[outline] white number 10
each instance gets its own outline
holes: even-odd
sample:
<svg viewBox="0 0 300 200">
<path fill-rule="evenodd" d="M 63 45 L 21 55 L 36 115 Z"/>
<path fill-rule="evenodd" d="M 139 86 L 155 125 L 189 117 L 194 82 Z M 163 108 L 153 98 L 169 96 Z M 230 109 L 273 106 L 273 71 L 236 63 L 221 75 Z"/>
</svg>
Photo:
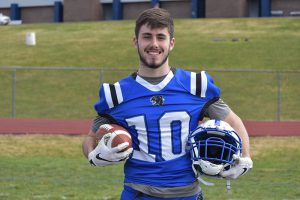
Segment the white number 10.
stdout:
<svg viewBox="0 0 300 200">
<path fill-rule="evenodd" d="M 128 126 L 134 126 L 137 133 L 138 145 L 139 150 L 134 150 L 132 157 L 136 159 L 151 162 L 166 160 L 170 160 L 181 156 L 185 154 L 185 148 L 188 136 L 189 131 L 190 115 L 185 111 L 174 111 L 165 113 L 159 118 L 157 122 L 151 122 L 153 124 L 158 124 L 158 137 L 160 141 L 155 143 L 160 145 L 160 147 L 154 147 L 150 140 L 148 131 L 147 126 L 150 122 L 148 120 L 146 115 L 142 115 L 133 117 L 126 119 Z M 161 152 L 155 154 L 150 150 L 154 148 L 159 148 Z"/>
</svg>

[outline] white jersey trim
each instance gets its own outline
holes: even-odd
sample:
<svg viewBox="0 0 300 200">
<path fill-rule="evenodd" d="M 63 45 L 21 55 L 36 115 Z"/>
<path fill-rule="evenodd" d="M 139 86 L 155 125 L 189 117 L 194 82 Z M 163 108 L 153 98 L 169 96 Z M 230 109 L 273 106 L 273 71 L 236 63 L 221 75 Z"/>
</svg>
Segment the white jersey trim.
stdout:
<svg viewBox="0 0 300 200">
<path fill-rule="evenodd" d="M 142 78 L 138 75 L 137 74 L 136 80 L 137 82 L 146 88 L 150 90 L 155 92 L 158 91 L 162 90 L 170 81 L 174 76 L 173 72 L 171 71 L 170 71 L 163 81 L 156 85 L 154 85 L 148 82 Z"/>
<path fill-rule="evenodd" d="M 117 98 L 118 100 L 118 104 L 122 103 L 123 101 L 123 97 L 121 88 L 119 82 L 117 82 L 114 84 L 116 91 Z"/>
<path fill-rule="evenodd" d="M 206 97 L 207 85 L 208 85 L 207 80 L 207 76 L 205 72 L 206 71 L 201 71 L 200 73 L 196 74 L 195 72 L 191 72 L 190 85 L 190 92 L 191 94 L 199 96 L 203 98 Z"/>
<path fill-rule="evenodd" d="M 205 71 L 201 71 L 201 97 L 206 97 L 207 83 L 207 77 Z"/>
<path fill-rule="evenodd" d="M 196 95 L 196 73 L 195 72 L 191 72 L 191 76 L 190 87 L 191 94 Z"/>
<path fill-rule="evenodd" d="M 112 100 L 110 88 L 108 83 L 104 83 L 103 85 L 105 96 L 106 101 L 109 107 L 110 108 L 114 107 Z"/>
</svg>

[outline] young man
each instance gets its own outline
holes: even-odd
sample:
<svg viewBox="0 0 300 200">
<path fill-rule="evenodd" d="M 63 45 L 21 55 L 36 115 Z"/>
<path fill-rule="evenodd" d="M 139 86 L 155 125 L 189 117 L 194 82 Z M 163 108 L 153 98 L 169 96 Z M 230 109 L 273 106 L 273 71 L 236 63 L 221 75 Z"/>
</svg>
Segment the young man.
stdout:
<svg viewBox="0 0 300 200">
<path fill-rule="evenodd" d="M 249 140 L 247 132 L 241 120 L 220 98 L 219 88 L 214 84 L 212 78 L 205 72 L 196 73 L 170 67 L 168 57 L 175 44 L 173 20 L 166 10 L 158 8 L 152 8 L 143 12 L 136 21 L 134 44 L 140 59 L 140 66 L 136 72 L 114 84 L 103 84 L 100 90 L 100 100 L 94 105 L 98 115 L 90 131 L 83 143 L 83 150 L 85 155 L 94 166 L 104 166 L 117 163 L 127 158 L 124 167 L 125 179 L 121 200 L 137 200 L 141 199 L 156 200 L 160 199 L 179 200 L 192 200 L 201 199 L 201 189 L 193 171 L 191 159 L 186 149 L 188 134 L 197 127 L 199 121 L 206 117 L 224 120 L 232 126 L 243 140 L 243 156 L 251 161 L 249 151 Z M 133 149 L 118 153 L 121 149 L 125 149 L 129 144 L 120 145 L 117 149 L 110 149 L 103 145 L 103 139 L 97 144 L 99 139 L 95 134 L 100 125 L 113 123 L 120 124 L 130 132 L 133 140 Z M 241 173 L 240 167 L 221 175 L 226 178 L 237 178 Z"/>
</svg>

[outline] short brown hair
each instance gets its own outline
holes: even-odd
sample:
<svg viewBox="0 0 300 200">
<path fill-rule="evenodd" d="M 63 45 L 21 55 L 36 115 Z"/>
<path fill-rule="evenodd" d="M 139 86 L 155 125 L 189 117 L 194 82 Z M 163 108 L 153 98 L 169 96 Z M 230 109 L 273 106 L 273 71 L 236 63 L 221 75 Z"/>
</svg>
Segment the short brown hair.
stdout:
<svg viewBox="0 0 300 200">
<path fill-rule="evenodd" d="M 164 9 L 160 8 L 152 8 L 144 11 L 140 14 L 136 21 L 135 31 L 135 35 L 137 38 L 141 27 L 142 26 L 146 24 L 152 29 L 155 28 L 162 28 L 167 27 L 170 35 L 170 38 L 173 38 L 174 34 L 174 26 L 173 19 L 168 11 Z"/>
</svg>

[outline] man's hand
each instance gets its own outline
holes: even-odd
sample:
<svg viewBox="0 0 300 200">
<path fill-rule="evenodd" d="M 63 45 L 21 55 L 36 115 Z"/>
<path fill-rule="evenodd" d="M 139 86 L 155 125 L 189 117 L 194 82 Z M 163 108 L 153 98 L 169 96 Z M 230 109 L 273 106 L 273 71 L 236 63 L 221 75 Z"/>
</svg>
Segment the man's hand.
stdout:
<svg viewBox="0 0 300 200">
<path fill-rule="evenodd" d="M 253 163 L 250 157 L 241 157 L 234 155 L 233 156 L 234 161 L 235 159 L 235 163 L 229 170 L 221 171 L 219 174 L 220 176 L 226 179 L 236 179 L 240 176 L 244 174 L 249 171 L 253 167 Z"/>
<path fill-rule="evenodd" d="M 109 147 L 106 145 L 111 138 L 111 133 L 106 133 L 108 134 L 104 135 L 94 150 L 89 153 L 88 158 L 90 163 L 95 166 L 103 166 L 117 164 L 120 162 L 124 160 L 129 156 L 133 149 L 131 148 L 130 148 L 125 151 L 121 151 L 123 150 L 129 146 L 129 142 L 125 142 L 113 148 Z"/>
</svg>

